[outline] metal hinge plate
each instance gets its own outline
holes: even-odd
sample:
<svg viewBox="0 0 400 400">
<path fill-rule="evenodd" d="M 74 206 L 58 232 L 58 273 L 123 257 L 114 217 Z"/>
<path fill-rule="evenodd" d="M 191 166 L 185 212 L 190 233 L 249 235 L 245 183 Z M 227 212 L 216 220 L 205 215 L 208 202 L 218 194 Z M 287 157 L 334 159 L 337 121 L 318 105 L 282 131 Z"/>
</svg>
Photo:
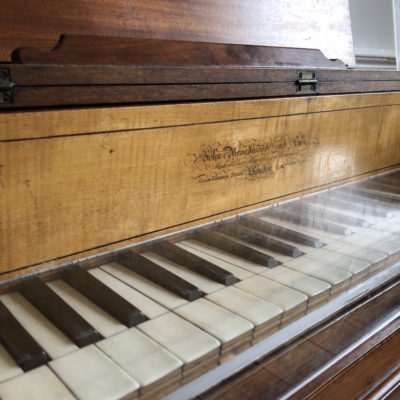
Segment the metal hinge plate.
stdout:
<svg viewBox="0 0 400 400">
<path fill-rule="evenodd" d="M 13 100 L 13 88 L 14 84 L 11 80 L 9 72 L 7 69 L 0 69 L 0 104 L 11 104 Z"/>
<path fill-rule="evenodd" d="M 317 87 L 318 81 L 316 78 L 316 73 L 312 71 L 299 71 L 297 80 L 295 81 L 296 87 L 296 94 L 313 94 L 317 92 Z"/>
</svg>

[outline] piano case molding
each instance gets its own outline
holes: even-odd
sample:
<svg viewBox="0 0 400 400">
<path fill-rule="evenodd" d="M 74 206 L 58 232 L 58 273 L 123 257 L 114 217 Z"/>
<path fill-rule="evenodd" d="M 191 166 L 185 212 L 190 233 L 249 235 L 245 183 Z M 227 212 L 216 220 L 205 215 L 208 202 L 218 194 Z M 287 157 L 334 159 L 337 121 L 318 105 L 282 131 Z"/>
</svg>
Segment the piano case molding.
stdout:
<svg viewBox="0 0 400 400">
<path fill-rule="evenodd" d="M 54 48 L 48 52 L 33 48 L 21 48 L 14 51 L 11 58 L 12 62 L 26 64 L 88 65 L 122 65 L 181 66 L 191 66 L 195 65 L 210 66 L 268 66 L 272 67 L 289 66 L 299 66 L 337 68 L 344 68 L 345 64 L 339 60 L 328 60 L 319 49 L 311 49 L 287 47 L 247 45 L 178 40 L 172 40 L 78 35 L 63 34 Z"/>
<path fill-rule="evenodd" d="M 199 103 L 70 110 L 34 111 L 23 113 L 4 113 L 0 115 L 0 267 L 4 278 L 70 261 L 129 245 L 139 241 L 249 210 L 374 173 L 400 165 L 400 93 L 388 93 L 225 102 L 221 103 Z"/>
<path fill-rule="evenodd" d="M 33 48 L 18 49 L 13 52 L 12 63 L 0 64 L 0 109 L 11 109 L 39 107 L 105 104 L 154 103 L 173 101 L 217 100 L 293 96 L 316 94 L 336 94 L 400 90 L 400 81 L 398 73 L 390 71 L 367 71 L 347 70 L 341 61 L 327 59 L 319 50 L 264 46 L 166 40 L 69 35 L 63 35 L 55 48 L 48 52 Z"/>
</svg>

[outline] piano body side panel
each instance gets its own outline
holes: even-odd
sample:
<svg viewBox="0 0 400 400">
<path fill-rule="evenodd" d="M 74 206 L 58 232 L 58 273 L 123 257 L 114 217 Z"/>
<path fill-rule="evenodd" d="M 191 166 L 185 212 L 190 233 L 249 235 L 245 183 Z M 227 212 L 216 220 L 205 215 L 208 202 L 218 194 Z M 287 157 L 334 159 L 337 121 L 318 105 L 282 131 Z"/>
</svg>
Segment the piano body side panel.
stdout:
<svg viewBox="0 0 400 400">
<path fill-rule="evenodd" d="M 64 111 L 63 118 L 43 120 L 49 113 L 31 113 L 33 121 L 41 120 L 40 124 L 47 127 L 42 137 L 25 138 L 0 140 L 0 270 L 4 277 L 26 273 L 32 265 L 36 269 L 127 245 L 149 237 L 265 205 L 288 196 L 297 196 L 307 190 L 316 190 L 320 187 L 400 164 L 400 106 L 392 93 L 391 102 L 376 106 L 330 110 L 330 97 L 320 98 L 320 108 L 310 113 L 268 116 L 268 106 L 272 100 L 261 101 L 267 115 L 247 113 L 244 120 L 239 112 L 230 120 L 206 122 L 112 132 L 109 120 L 106 129 L 100 129 L 101 109 L 95 122 L 96 130 L 88 130 L 90 110 L 80 110 L 81 128 L 91 133 L 69 134 L 68 115 L 77 111 Z M 149 122 L 165 118 L 171 106 L 160 106 L 157 114 L 148 114 Z M 215 104 L 190 104 L 192 112 L 211 113 Z M 121 118 L 133 108 L 119 108 Z M 59 132 L 53 138 L 47 132 L 53 130 Z M 296 99 L 307 104 L 308 98 Z"/>
</svg>

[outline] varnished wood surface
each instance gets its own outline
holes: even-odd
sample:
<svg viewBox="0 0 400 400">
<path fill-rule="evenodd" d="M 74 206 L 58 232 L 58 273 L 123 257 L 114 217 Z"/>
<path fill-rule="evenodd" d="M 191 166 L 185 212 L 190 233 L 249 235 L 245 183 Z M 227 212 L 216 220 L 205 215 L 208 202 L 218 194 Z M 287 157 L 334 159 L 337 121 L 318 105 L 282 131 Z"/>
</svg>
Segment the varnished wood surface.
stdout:
<svg viewBox="0 0 400 400">
<path fill-rule="evenodd" d="M 355 309 L 348 312 L 296 341 L 290 346 L 254 364 L 243 372 L 221 384 L 216 388 L 200 396 L 200 400 L 226 400 L 235 399 L 239 392 L 241 399 L 275 399 L 284 394 L 312 373 L 316 372 L 328 361 L 345 350 L 362 337 L 394 310 L 398 301 L 400 288 L 399 283 L 395 283 L 383 292 L 375 295 L 370 300 L 365 300 Z M 364 342 L 340 362 L 299 391 L 293 394 L 292 399 L 319 398 L 328 398 L 352 399 L 364 393 L 368 393 L 371 387 L 400 361 L 399 354 L 392 349 L 398 348 L 400 324 L 395 321 Z M 366 318 L 363 325 L 359 324 L 356 329 L 353 320 L 353 316 L 358 316 L 360 312 L 367 315 L 372 306 L 380 310 L 374 313 L 374 318 Z"/>
<path fill-rule="evenodd" d="M 333 381 L 311 396 L 310 399 L 326 399 L 339 398 L 344 400 L 357 398 L 362 395 L 371 384 L 378 379 L 376 378 L 384 375 L 396 365 L 400 363 L 400 357 L 398 352 L 393 349 L 400 349 L 400 333 L 399 331 L 394 334 L 378 347 L 367 354 L 353 366 L 342 373 L 340 377 Z"/>
<path fill-rule="evenodd" d="M 225 0 L 221 1 L 203 0 L 193 2 L 181 0 L 113 0 L 105 2 L 100 0 L 72 0 L 68 1 L 28 0 L 3 0 L 2 9 L 8 11 L 0 14 L 0 23 L 3 28 L 0 44 L 0 60 L 9 61 L 11 52 L 18 47 L 37 47 L 47 50 L 53 48 L 62 33 L 127 37 L 164 38 L 180 40 L 211 41 L 217 42 L 317 48 L 325 52 L 328 58 L 340 59 L 349 65 L 354 62 L 349 10 L 347 1 L 341 0 L 336 2 L 307 0 L 303 3 L 303 8 L 307 10 L 307 18 L 299 18 L 298 6 L 289 1 L 274 0 L 267 3 L 256 0 Z M 295 30 L 302 35 L 294 34 Z"/>
<path fill-rule="evenodd" d="M 138 106 L 85 108 L 81 109 L 61 110 L 50 110 L 19 112 L 0 112 L 0 142 L 21 139 L 27 139 L 77 135 L 107 132 L 116 132 L 165 127 L 173 127 L 211 123 L 235 121 L 318 113 L 331 111 L 354 110 L 363 108 L 390 107 L 400 104 L 400 93 L 391 93 L 341 95 L 337 96 L 322 96 L 295 98 L 216 102 Z"/>
<path fill-rule="evenodd" d="M 249 99 L 297 96 L 301 95 L 294 82 L 268 83 L 190 84 L 179 85 L 175 84 L 157 85 L 130 85 L 100 86 L 75 86 L 21 87 L 13 87 L 12 103 L 4 103 L 0 104 L 0 110 L 23 109 L 40 109 L 46 107 L 87 106 L 102 105 L 114 105 L 174 102 Z M 400 81 L 365 81 L 345 83 L 327 82 L 322 82 L 318 84 L 314 95 L 342 94 L 355 92 L 364 93 L 400 91 Z"/>
<path fill-rule="evenodd" d="M 317 81 L 312 94 L 334 94 L 400 91 L 400 76 L 398 72 L 390 71 L 369 71 L 334 69 L 329 69 L 329 61 L 314 55 L 315 51 L 308 49 L 291 49 L 206 43 L 167 41 L 163 42 L 158 40 L 154 50 L 137 54 L 125 49 L 129 45 L 111 46 L 108 42 L 119 41 L 114 38 L 106 38 L 104 47 L 113 49 L 121 47 L 122 51 L 109 55 L 97 44 L 90 44 L 90 49 L 97 49 L 83 57 L 62 47 L 42 56 L 29 49 L 21 49 L 22 54 L 34 52 L 32 58 L 50 58 L 49 62 L 58 61 L 62 65 L 40 64 L 34 65 L 0 64 L 0 71 L 4 74 L 9 74 L 9 81 L 12 88 L 8 96 L 9 100 L 0 104 L 0 108 L 4 110 L 27 108 L 34 108 L 105 104 L 157 103 L 171 101 L 242 99 L 291 96 L 304 96 L 303 90 L 297 83 L 302 70 L 308 70 Z M 74 57 L 88 64 L 104 60 L 116 62 L 154 63 L 147 66 L 89 65 L 64 65 L 64 60 L 72 62 Z M 281 68 L 231 66 L 229 63 L 245 64 L 267 64 L 273 61 Z M 132 42 L 141 51 L 143 39 L 128 39 L 128 43 Z M 168 51 L 168 45 L 186 48 L 179 51 Z M 168 66 L 172 61 L 177 64 L 194 63 L 190 66 Z M 286 67 L 297 65 L 298 69 Z M 174 53 L 173 60 L 168 58 Z M 195 53 L 193 57 L 189 57 L 190 53 Z M 203 53 L 210 53 L 207 58 Z M 315 68 L 319 65 L 326 68 Z M 163 62 L 164 66 L 156 66 Z M 217 65 L 204 66 L 213 63 Z M 76 44 L 77 48 L 84 47 Z"/>
<path fill-rule="evenodd" d="M 261 365 L 268 371 L 293 387 L 309 376 L 310 372 L 320 369 L 322 366 L 332 358 L 332 353 L 322 348 L 307 340 L 302 341 L 304 342 L 296 343 L 295 347 L 290 347 L 283 352 L 270 360 L 262 362 Z"/>
<path fill-rule="evenodd" d="M 276 400 L 290 388 L 290 384 L 279 378 L 260 366 L 254 365 L 254 366 L 233 379 L 227 381 L 223 388 L 221 387 L 207 394 L 199 396 L 196 400 L 237 400 L 238 398 L 242 399 L 263 400 Z"/>
<path fill-rule="evenodd" d="M 14 51 L 12 55 L 12 61 L 25 64 L 91 65 L 138 65 L 161 66 L 246 66 L 279 67 L 286 66 L 297 67 L 312 67 L 345 68 L 344 64 L 339 60 L 332 61 L 326 58 L 319 50 L 287 47 L 261 46 L 177 40 L 169 40 L 99 36 L 75 35 L 62 35 L 56 46 L 49 53 L 36 48 L 21 48 Z"/>
<path fill-rule="evenodd" d="M 362 399 L 375 400 L 379 400 L 383 398 L 387 400 L 394 400 L 399 397 L 400 393 L 400 364 L 399 364 L 387 373 L 385 376 L 374 388 L 361 396 Z"/>
<path fill-rule="evenodd" d="M 28 65 L 1 63 L 0 68 L 9 71 L 11 79 L 17 87 L 30 86 L 73 85 L 111 85 L 169 84 L 174 83 L 178 84 L 233 83 L 257 83 L 262 82 L 279 83 L 288 82 L 293 83 L 298 77 L 299 68 L 228 67 L 183 67 L 129 66 L 69 65 L 62 66 L 52 65 Z M 400 80 L 398 71 L 382 70 L 383 71 L 348 69 L 344 70 L 338 69 L 321 69 L 314 66 L 311 70 L 315 71 L 318 82 L 329 83 L 332 88 L 335 84 L 342 88 L 345 84 L 357 82 L 366 85 L 377 81 L 382 85 L 390 84 Z"/>
<path fill-rule="evenodd" d="M 11 288 L 16 287 L 17 283 L 14 279 L 30 274 L 40 272 L 42 276 L 48 279 L 59 275 L 61 268 L 70 262 L 74 262 L 78 257 L 82 260 L 81 263 L 86 268 L 91 268 L 115 260 L 113 251 L 121 247 L 112 243 L 101 247 L 100 249 L 91 249 L 82 252 L 77 255 L 69 255 L 56 260 L 52 260 L 4 273 L 1 275 L 3 284 L 0 287 L 0 292 L 8 292 Z M 276 203 L 311 194 L 317 190 L 327 190 L 337 187 L 337 182 L 322 185 L 317 188 L 306 189 L 299 192 L 287 194 L 276 199 L 271 199 L 262 203 L 261 206 L 268 206 Z M 148 248 L 148 244 L 147 240 L 153 238 L 158 235 L 152 231 L 139 237 L 123 242 L 122 245 L 127 243 L 128 245 L 139 244 L 139 248 Z M 347 178 L 339 182 L 342 184 L 355 182 L 361 179 L 376 175 L 376 170 L 359 176 Z M 399 261 L 397 256 L 390 256 L 378 268 L 383 268 L 390 266 Z M 194 228 L 198 225 L 197 221 L 189 221 L 181 226 L 182 229 Z M 169 227 L 162 231 L 162 234 L 170 234 L 178 232 L 176 227 Z M 203 219 L 205 223 L 216 221 L 212 215 Z M 182 240 L 188 237 L 187 233 L 183 233 L 175 237 Z M 382 173 L 393 171 L 393 167 L 389 167 L 378 171 Z M 252 206 L 243 207 L 243 212 L 255 210 Z M 231 215 L 230 211 L 226 211 L 219 216 L 223 217 L 227 217 Z"/>
<path fill-rule="evenodd" d="M 111 244 L 117 247 L 145 234 L 154 234 L 190 222 L 199 222 L 226 213 L 234 214 L 248 207 L 258 207 L 271 200 L 399 164 L 400 137 L 396 134 L 400 128 L 398 94 L 311 99 L 205 104 L 128 108 L 109 110 L 77 110 L 1 115 L 0 122 L 0 210 L 1 215 L 0 268 L 4 272 L 96 249 Z M 218 159 L 223 153 L 223 148 L 232 150 L 228 163 L 222 168 Z M 256 165 L 249 155 L 252 147 L 258 155 Z M 305 116 L 300 113 L 314 109 Z"/>
</svg>

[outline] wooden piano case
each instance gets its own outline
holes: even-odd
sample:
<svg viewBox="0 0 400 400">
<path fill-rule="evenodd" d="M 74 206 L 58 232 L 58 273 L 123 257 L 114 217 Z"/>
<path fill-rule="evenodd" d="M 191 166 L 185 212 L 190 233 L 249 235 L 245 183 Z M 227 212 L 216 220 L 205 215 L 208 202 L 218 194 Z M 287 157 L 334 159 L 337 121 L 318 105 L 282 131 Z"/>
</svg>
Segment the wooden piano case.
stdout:
<svg viewBox="0 0 400 400">
<path fill-rule="evenodd" d="M 327 60 L 317 50 L 307 50 L 155 40 L 118 40 L 119 48 L 113 38 L 64 37 L 60 46 L 50 53 L 42 53 L 29 48 L 14 52 L 14 63 L 0 65 L 0 267 L 4 291 L 19 287 L 19 278 L 42 272 L 44 277 L 59 273 L 62 267 L 80 263 L 87 266 L 99 265 L 132 245 L 152 246 L 148 240 L 225 218 L 399 168 L 400 164 L 400 79 L 399 73 L 346 70 L 340 62 Z M 179 50 L 182 58 L 170 59 L 168 49 Z M 94 40 L 102 51 L 90 55 Z M 393 265 L 399 260 L 397 253 L 391 259 Z M 104 65 L 107 58 L 114 65 Z"/>
<path fill-rule="evenodd" d="M 9 73 L 10 102 L 2 100 L 4 111 L 0 116 L 1 231 L 0 256 L 1 271 L 11 277 L 21 270 L 36 270 L 38 265 L 48 266 L 78 259 L 153 237 L 263 206 L 393 167 L 400 163 L 400 93 L 385 91 L 400 84 L 400 76 L 394 72 L 382 73 L 346 70 L 340 62 L 326 60 L 318 50 L 306 50 L 172 41 L 140 40 L 65 36 L 52 52 L 46 53 L 24 48 L 14 52 L 14 59 L 22 63 L 0 66 Z M 227 76 L 240 82 L 233 101 L 219 101 L 213 90 L 204 89 L 202 85 L 217 87 Z M 109 76 L 131 89 L 134 96 L 139 81 L 144 81 L 146 94 L 155 88 L 154 97 L 122 98 Z M 109 101 L 119 106 L 95 106 L 106 101 L 91 94 L 88 101 L 83 94 L 90 87 L 102 90 L 105 83 L 112 94 Z M 85 86 L 78 61 L 85 67 L 101 71 L 92 79 L 102 79 L 100 86 Z M 279 98 L 274 93 L 267 100 L 268 91 L 250 95 L 247 86 L 264 78 L 255 85 L 275 85 Z M 31 103 L 23 101 L 25 90 L 34 91 L 36 106 L 51 105 L 59 108 L 32 110 Z M 162 101 L 164 86 L 174 87 L 165 104 L 142 104 Z M 66 99 L 77 105 L 91 103 L 92 107 L 63 109 Z M 170 60 L 168 49 L 179 49 L 184 56 Z M 296 65 L 296 69 L 264 67 L 261 63 L 274 66 L 281 64 Z M 130 73 L 113 75 L 113 68 L 124 66 Z M 340 91 L 351 93 L 368 91 L 377 92 L 319 96 Z M 140 61 L 143 65 L 158 63 L 164 66 L 129 66 Z M 188 96 L 191 102 L 170 104 Z M 71 85 L 66 79 L 80 79 L 77 86 Z M 87 50 L 96 46 L 97 58 Z M 103 66 L 109 58 L 115 66 Z M 58 97 L 48 96 L 49 87 Z M 204 96 L 208 101 L 193 102 Z M 187 94 L 187 84 L 194 89 Z M 310 68 L 311 62 L 320 68 Z"/>
</svg>

